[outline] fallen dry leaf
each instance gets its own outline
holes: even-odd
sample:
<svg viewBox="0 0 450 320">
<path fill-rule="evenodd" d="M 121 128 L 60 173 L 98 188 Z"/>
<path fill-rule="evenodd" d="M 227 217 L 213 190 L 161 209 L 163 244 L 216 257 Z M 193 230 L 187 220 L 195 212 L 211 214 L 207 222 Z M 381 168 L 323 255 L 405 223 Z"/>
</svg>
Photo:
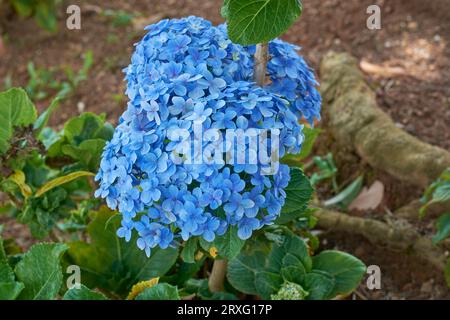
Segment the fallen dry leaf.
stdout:
<svg viewBox="0 0 450 320">
<path fill-rule="evenodd" d="M 371 210 L 376 209 L 381 203 L 383 199 L 384 193 L 384 187 L 383 183 L 377 180 L 372 184 L 369 188 L 365 187 L 363 189 L 360 193 L 357 198 L 355 198 L 349 206 L 349 210 L 360 210 L 358 211 Z"/>
</svg>

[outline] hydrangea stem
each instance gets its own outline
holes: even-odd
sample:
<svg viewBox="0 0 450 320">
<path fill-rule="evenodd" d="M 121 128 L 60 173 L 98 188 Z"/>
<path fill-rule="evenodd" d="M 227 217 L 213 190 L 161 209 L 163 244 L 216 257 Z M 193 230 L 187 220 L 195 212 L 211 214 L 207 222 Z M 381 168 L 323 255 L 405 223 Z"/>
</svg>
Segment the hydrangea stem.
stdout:
<svg viewBox="0 0 450 320">
<path fill-rule="evenodd" d="M 256 46 L 256 50 L 254 58 L 255 62 L 254 69 L 254 81 L 260 86 L 264 86 L 266 74 L 268 57 L 268 43 L 264 43 L 262 44 L 257 44 Z"/>
<path fill-rule="evenodd" d="M 215 260 L 214 261 L 213 266 L 209 279 L 209 290 L 214 293 L 214 292 L 218 292 L 223 291 L 224 287 L 224 282 L 226 274 L 227 266 L 227 260 L 225 259 L 217 259 Z"/>
</svg>

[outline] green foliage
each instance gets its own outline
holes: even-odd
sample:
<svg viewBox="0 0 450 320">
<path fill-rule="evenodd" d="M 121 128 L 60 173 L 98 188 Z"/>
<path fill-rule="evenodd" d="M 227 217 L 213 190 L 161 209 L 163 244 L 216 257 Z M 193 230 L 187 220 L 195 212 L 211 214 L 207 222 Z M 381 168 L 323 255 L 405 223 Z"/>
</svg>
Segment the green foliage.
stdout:
<svg viewBox="0 0 450 320">
<path fill-rule="evenodd" d="M 332 181 L 334 190 L 337 191 L 338 187 L 337 186 L 336 180 L 337 168 L 333 158 L 333 153 L 328 153 L 325 157 L 317 156 L 313 157 L 313 164 L 317 167 L 317 171 L 313 173 L 310 180 L 312 185 L 315 186 L 319 182 L 325 180 L 331 179 Z"/>
<path fill-rule="evenodd" d="M 74 162 L 78 170 L 85 170 L 96 171 L 100 162 L 100 158 L 103 148 L 107 141 L 111 139 L 115 129 L 110 124 L 105 122 L 105 115 L 96 115 L 92 113 L 84 113 L 81 115 L 71 119 L 64 125 L 64 129 L 58 133 L 54 133 L 43 132 L 40 137 L 45 145 L 47 145 L 48 151 L 47 156 L 50 158 L 61 158 L 70 157 Z"/>
<path fill-rule="evenodd" d="M 69 243 L 70 248 L 67 254 L 67 261 L 73 264 L 80 266 L 83 276 L 83 283 L 89 287 L 94 288 L 100 288 L 122 297 L 126 296 L 133 285 L 141 281 L 162 276 L 168 272 L 174 264 L 178 255 L 178 250 L 171 248 L 166 250 L 154 249 L 150 258 L 147 258 L 144 252 L 137 248 L 135 244 L 136 239 L 127 242 L 117 237 L 116 232 L 120 224 L 120 217 L 108 209 L 104 207 L 94 215 L 95 217 L 88 227 L 87 232 L 91 240 L 90 243 L 80 241 Z"/>
<path fill-rule="evenodd" d="M 303 171 L 297 168 L 291 168 L 291 179 L 288 186 L 285 190 L 286 194 L 286 199 L 285 204 L 282 209 L 280 216 L 276 221 L 277 224 L 283 224 L 301 217 L 303 216 L 311 198 L 314 190 L 310 183 L 308 179 L 303 172 Z"/>
<path fill-rule="evenodd" d="M 23 17 L 34 17 L 39 26 L 51 32 L 57 32 L 57 21 L 56 8 L 58 0 L 9 0 L 11 4 L 17 13 L 19 15 Z"/>
<path fill-rule="evenodd" d="M 105 122 L 105 117 L 92 114 L 83 114 L 73 119 L 69 120 L 62 131 L 57 133 L 46 127 L 51 115 L 56 109 L 60 99 L 55 99 L 46 111 L 37 118 L 36 109 L 23 89 L 14 88 L 0 94 L 0 147 L 2 154 L 0 161 L 3 175 L 0 179 L 0 190 L 8 194 L 10 201 L 13 206 L 12 214 L 21 222 L 28 224 L 33 235 L 37 238 L 43 238 L 62 220 L 67 219 L 66 224 L 76 222 L 80 224 L 78 229 L 83 228 L 82 224 L 86 222 L 86 217 L 72 217 L 72 212 L 83 212 L 83 207 L 91 208 L 98 200 L 92 198 L 92 188 L 86 177 L 91 176 L 97 171 L 101 153 L 106 141 L 112 137 L 113 127 Z M 44 146 L 49 151 L 45 153 Z"/>
<path fill-rule="evenodd" d="M 23 89 L 13 88 L 0 94 L 0 155 L 2 155 L 10 148 L 10 140 L 13 136 L 15 127 L 26 127 L 32 124 L 36 120 L 37 112 L 34 106 Z"/>
<path fill-rule="evenodd" d="M 447 213 L 441 216 L 440 216 L 436 223 L 437 233 L 433 238 L 433 242 L 436 243 L 443 241 L 445 239 L 450 236 L 450 213 Z"/>
<path fill-rule="evenodd" d="M 360 176 L 356 179 L 339 193 L 335 196 L 323 202 L 324 207 L 338 206 L 342 209 L 346 209 L 350 204 L 359 194 L 362 188 L 364 179 L 363 176 Z"/>
<path fill-rule="evenodd" d="M 102 10 L 101 15 L 111 20 L 112 25 L 115 27 L 124 27 L 132 24 L 133 20 L 134 19 L 140 15 L 139 13 L 135 13 L 129 12 L 122 10 L 114 10 L 108 9 L 103 11 Z"/>
<path fill-rule="evenodd" d="M 212 246 L 216 247 L 219 258 L 220 257 L 231 259 L 238 255 L 242 248 L 245 242 L 245 240 L 240 239 L 237 235 L 237 227 L 236 226 L 232 227 L 229 227 L 226 233 L 222 236 L 216 238 L 212 245 Z"/>
<path fill-rule="evenodd" d="M 288 154 L 283 157 L 282 161 L 287 164 L 291 166 L 298 167 L 302 167 L 302 160 L 306 159 L 310 156 L 315 142 L 320 134 L 322 130 L 318 128 L 304 127 L 303 129 L 303 133 L 305 137 L 300 154 L 296 155 Z"/>
<path fill-rule="evenodd" d="M 437 203 L 442 203 L 450 201 L 450 168 L 447 168 L 436 181 L 431 184 L 426 190 L 421 200 L 424 204 L 420 210 L 420 216 L 423 217 L 426 213 L 427 208 L 431 205 Z"/>
<path fill-rule="evenodd" d="M 0 253 L 3 252 L 3 258 L 0 254 L 0 300 L 13 300 L 17 299 L 34 300 L 48 300 L 56 298 L 62 285 L 63 276 L 60 261 L 62 254 L 69 248 L 64 244 L 54 244 L 44 243 L 33 245 L 28 252 L 19 257 L 19 261 L 13 270 L 9 263 L 4 251 L 1 237 L 0 240 Z"/>
<path fill-rule="evenodd" d="M 107 298 L 102 294 L 98 292 L 96 292 L 90 289 L 83 285 L 79 285 L 81 286 L 78 288 L 74 287 L 70 289 L 64 294 L 63 299 L 64 300 L 107 300 Z"/>
<path fill-rule="evenodd" d="M 365 272 L 365 265 L 355 257 L 339 251 L 325 251 L 314 257 L 310 258 L 307 246 L 301 238 L 292 234 L 285 234 L 281 242 L 272 242 L 269 247 L 259 247 L 249 246 L 245 248 L 238 257 L 230 261 L 228 269 L 228 279 L 235 289 L 248 294 L 258 295 L 266 299 L 272 296 L 279 297 L 277 294 L 286 283 L 294 283 L 301 287 L 302 294 L 305 299 L 330 299 L 339 294 L 346 294 L 355 289 L 360 282 Z"/>
<path fill-rule="evenodd" d="M 18 297 L 20 293 L 24 288 L 24 284 L 16 281 L 14 272 L 5 260 L 0 260 L 0 300 L 14 300 Z"/>
<path fill-rule="evenodd" d="M 70 66 L 63 66 L 59 68 L 36 68 L 33 62 L 28 63 L 27 68 L 29 79 L 25 89 L 32 100 L 35 101 L 46 99 L 52 94 L 61 99 L 66 98 L 75 93 L 80 83 L 88 78 L 89 72 L 93 64 L 94 60 L 92 51 L 88 50 L 83 56 L 83 65 L 81 69 L 77 71 Z M 58 80 L 59 77 L 63 80 Z"/>
<path fill-rule="evenodd" d="M 180 300 L 180 298 L 177 287 L 170 285 L 166 283 L 160 283 L 148 288 L 147 288 L 134 299 L 137 300 Z"/>
<path fill-rule="evenodd" d="M 228 35 L 233 42 L 245 45 L 249 45 L 267 42 L 281 35 L 295 22 L 302 12 L 302 5 L 300 0 L 225 0 L 222 12 L 227 21 L 228 29 Z"/>
<path fill-rule="evenodd" d="M 58 293 L 61 286 L 63 278 L 62 271 L 60 264 L 60 259 L 62 255 L 68 248 L 65 244 L 43 244 L 35 244 L 22 258 L 15 268 L 15 272 L 18 280 L 24 284 L 24 288 L 18 298 L 29 300 L 46 300 L 55 298 Z"/>
</svg>

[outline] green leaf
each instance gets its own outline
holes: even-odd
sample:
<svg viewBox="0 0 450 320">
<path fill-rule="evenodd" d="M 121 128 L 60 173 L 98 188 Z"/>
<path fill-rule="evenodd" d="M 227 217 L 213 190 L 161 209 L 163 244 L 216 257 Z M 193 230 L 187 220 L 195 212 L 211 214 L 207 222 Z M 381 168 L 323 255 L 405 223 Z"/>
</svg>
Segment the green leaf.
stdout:
<svg viewBox="0 0 450 320">
<path fill-rule="evenodd" d="M 228 259 L 231 259 L 237 256 L 240 252 L 245 243 L 245 240 L 240 239 L 237 234 L 237 226 L 229 227 L 227 231 L 223 236 L 218 237 L 214 240 L 213 244 L 217 249 L 219 256 L 224 257 Z"/>
<path fill-rule="evenodd" d="M 305 268 L 300 260 L 296 257 L 290 253 L 287 253 L 282 260 L 282 264 L 281 273 L 284 279 L 287 281 L 295 283 L 302 283 L 306 274 Z"/>
<path fill-rule="evenodd" d="M 339 294 L 346 294 L 354 290 L 360 283 L 366 271 L 366 266 L 357 258 L 349 254 L 343 252 L 331 250 L 326 250 L 317 255 L 312 258 L 313 262 L 313 270 L 325 271 L 335 278 L 335 285 L 333 289 L 329 294 L 327 298 L 332 298 Z"/>
<path fill-rule="evenodd" d="M 83 285 L 81 285 L 80 288 L 75 288 L 75 287 L 68 290 L 63 297 L 63 300 L 108 300 L 104 295 L 98 292 L 96 292 L 90 289 Z"/>
<path fill-rule="evenodd" d="M 437 233 L 432 239 L 435 244 L 441 241 L 450 236 L 450 213 L 447 213 L 441 216 L 440 216 L 436 223 Z"/>
<path fill-rule="evenodd" d="M 18 15 L 22 16 L 23 17 L 28 17 L 32 15 L 33 11 L 33 3 L 29 0 L 10 0 L 10 1 Z"/>
<path fill-rule="evenodd" d="M 33 245 L 31 248 L 23 257 L 21 261 L 16 265 L 15 272 L 18 280 L 23 283 L 25 286 L 18 299 L 33 300 L 47 300 L 54 299 L 57 295 L 62 284 L 63 276 L 60 264 L 60 259 L 62 255 L 68 248 L 66 244 L 49 244 L 44 243 Z"/>
<path fill-rule="evenodd" d="M 269 256 L 268 267 L 272 272 L 280 272 L 283 266 L 283 260 L 288 254 L 291 255 L 299 260 L 303 266 L 306 272 L 310 272 L 312 268 L 312 261 L 310 255 L 309 257 L 308 249 L 303 239 L 297 236 L 293 235 L 286 235 L 282 244 L 273 244 L 271 252 Z M 292 263 L 293 258 L 288 258 L 286 262 Z"/>
<path fill-rule="evenodd" d="M 289 184 L 285 190 L 287 197 L 279 218 L 274 222 L 277 224 L 284 224 L 297 218 L 302 216 L 306 209 L 313 193 L 313 189 L 308 179 L 304 173 L 300 169 L 296 168 L 292 168 L 290 172 L 291 178 Z"/>
<path fill-rule="evenodd" d="M 169 271 L 176 261 L 178 256 L 178 249 L 169 248 L 164 250 L 160 249 L 153 249 L 149 258 L 136 245 L 136 235 L 128 242 L 117 237 L 116 232 L 120 225 L 120 216 L 111 211 L 104 206 L 97 212 L 93 221 L 88 225 L 87 232 L 91 240 L 91 243 L 79 242 L 73 242 L 69 244 L 70 246 L 67 256 L 68 263 L 80 266 L 83 276 L 83 281 L 88 287 L 95 288 L 100 288 L 117 294 L 124 297 L 128 294 L 133 285 L 139 282 L 162 276 Z"/>
<path fill-rule="evenodd" d="M 192 238 L 185 242 L 184 247 L 181 252 L 181 258 L 182 258 L 184 262 L 192 264 L 193 263 L 195 263 L 195 254 L 198 248 L 198 238 Z"/>
<path fill-rule="evenodd" d="M 150 288 L 147 288 L 134 299 L 136 300 L 180 300 L 177 287 L 170 285 L 166 283 L 160 283 Z"/>
<path fill-rule="evenodd" d="M 16 299 L 24 287 L 23 283 L 18 282 L 15 280 L 15 276 L 13 271 L 6 261 L 0 260 L 0 300 L 12 300 Z"/>
<path fill-rule="evenodd" d="M 262 271 L 264 267 L 266 259 L 266 253 L 261 251 L 255 251 L 250 254 L 241 253 L 240 255 L 233 259 L 229 262 L 227 271 L 227 276 L 228 280 L 233 287 L 242 292 L 248 294 L 255 295 L 259 295 L 256 285 L 256 274 Z"/>
<path fill-rule="evenodd" d="M 283 278 L 278 274 L 273 273 L 266 271 L 260 271 L 255 274 L 255 287 L 259 295 L 264 299 L 269 299 L 271 294 L 273 294 L 277 292 L 281 286 L 283 282 Z"/>
<path fill-rule="evenodd" d="M 35 18 L 37 22 L 40 26 L 48 31 L 53 32 L 57 32 L 57 21 L 55 4 L 55 0 L 39 0 L 36 5 L 35 10 Z"/>
<path fill-rule="evenodd" d="M 5 92 L 0 93 L 0 155 L 5 153 L 9 148 L 9 141 L 13 135 L 13 129 L 16 127 L 24 127 L 30 125 L 35 121 L 37 114 L 34 106 L 23 89 L 17 88 L 13 88 Z"/>
<path fill-rule="evenodd" d="M 228 35 L 233 42 L 245 45 L 249 45 L 268 42 L 284 33 L 296 20 L 302 14 L 302 6 L 300 0 L 230 0 L 225 2 L 224 8 L 221 13 L 227 18 L 228 28 Z"/>
<path fill-rule="evenodd" d="M 47 125 L 51 115 L 58 107 L 61 99 L 57 97 L 53 100 L 48 108 L 38 117 L 33 126 L 33 128 L 36 132 L 38 136 Z"/>
<path fill-rule="evenodd" d="M 320 128 L 316 128 L 304 127 L 303 130 L 304 136 L 305 134 L 305 139 L 303 143 L 302 144 L 302 148 L 300 153 L 298 157 L 300 161 L 308 157 L 311 153 L 315 142 L 320 134 L 322 130 Z"/>
<path fill-rule="evenodd" d="M 305 288 L 309 293 L 306 298 L 308 300 L 322 300 L 326 299 L 330 296 L 335 285 L 335 281 L 333 277 L 329 274 L 324 272 L 313 271 L 313 272 L 306 274 L 303 283 Z"/>
<path fill-rule="evenodd" d="M 70 119 L 64 126 L 64 134 L 70 144 L 78 145 L 82 142 L 89 139 L 96 139 L 111 140 L 114 129 L 110 124 L 105 124 L 104 117 L 91 113 L 87 112 L 75 118 Z"/>
<path fill-rule="evenodd" d="M 437 180 L 432 183 L 426 190 L 421 200 L 425 204 L 420 208 L 419 213 L 421 219 L 425 215 L 427 208 L 431 205 L 435 203 L 442 203 L 450 201 L 450 168 L 447 168 L 440 176 Z"/>
<path fill-rule="evenodd" d="M 248 294 L 259 295 L 267 299 L 272 294 L 277 292 L 282 284 L 285 276 L 290 279 L 301 279 L 305 272 L 309 272 L 312 267 L 312 261 L 308 254 L 308 250 L 303 240 L 297 236 L 289 235 L 285 235 L 281 244 L 273 243 L 268 254 L 267 249 L 261 244 L 261 240 L 255 244 L 250 243 L 243 252 L 229 262 L 227 276 L 230 283 L 233 287 L 242 292 Z M 290 276 L 289 271 L 296 273 Z"/>
<path fill-rule="evenodd" d="M 100 164 L 101 157 L 106 141 L 102 139 L 89 139 L 80 143 L 80 145 L 78 146 L 67 144 L 68 145 L 63 145 L 61 149 L 63 154 L 69 156 L 73 159 L 78 161 L 85 168 L 89 170 L 96 171 Z"/>
<path fill-rule="evenodd" d="M 347 208 L 350 204 L 359 194 L 362 188 L 363 184 L 363 176 L 359 176 L 358 178 L 337 195 L 323 202 L 324 207 L 330 207 L 335 205 L 339 205 L 344 208 Z"/>
<path fill-rule="evenodd" d="M 61 177 L 56 178 L 50 181 L 37 190 L 35 197 L 39 197 L 43 195 L 45 193 L 57 187 L 72 181 L 81 177 L 92 176 L 96 175 L 95 174 L 90 172 L 82 171 L 77 171 Z"/>
</svg>

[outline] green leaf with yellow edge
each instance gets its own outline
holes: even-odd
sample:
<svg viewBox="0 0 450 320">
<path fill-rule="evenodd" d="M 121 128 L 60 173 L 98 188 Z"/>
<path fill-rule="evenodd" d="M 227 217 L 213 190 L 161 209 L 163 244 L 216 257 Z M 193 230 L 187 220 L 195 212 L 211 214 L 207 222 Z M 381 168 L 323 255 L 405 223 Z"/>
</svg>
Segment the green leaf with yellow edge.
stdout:
<svg viewBox="0 0 450 320">
<path fill-rule="evenodd" d="M 127 300 L 131 300 L 135 299 L 138 295 L 148 288 L 150 288 L 158 284 L 159 280 L 159 277 L 155 278 L 153 278 L 147 281 L 142 281 L 134 285 L 133 286 L 129 293 L 127 297 Z"/>
<path fill-rule="evenodd" d="M 100 288 L 125 298 L 136 283 L 165 275 L 172 267 L 176 262 L 178 255 L 178 250 L 174 248 L 169 248 L 164 250 L 156 248 L 152 249 L 151 256 L 148 258 L 143 251 L 136 246 L 136 235 L 133 236 L 130 242 L 127 242 L 116 235 L 117 230 L 120 226 L 121 216 L 105 207 L 102 207 L 99 211 L 95 213 L 95 217 L 91 223 L 87 226 L 87 232 L 91 241 L 88 243 L 80 241 L 69 243 L 70 248 L 66 256 L 67 263 L 80 266 L 83 277 L 83 283 L 91 288 Z"/>
<path fill-rule="evenodd" d="M 81 177 L 92 176 L 96 175 L 95 174 L 91 172 L 83 171 L 77 171 L 61 177 L 56 178 L 50 181 L 44 185 L 36 192 L 35 196 L 38 197 L 42 196 L 45 193 L 52 189 L 72 181 Z"/>
<path fill-rule="evenodd" d="M 57 244 L 43 243 L 33 245 L 29 251 L 25 254 L 20 262 L 15 267 L 16 278 L 26 286 L 17 298 L 27 300 L 50 300 L 56 297 L 61 287 L 63 279 L 62 269 L 60 263 L 61 256 L 68 248 L 68 246 L 60 243 Z"/>
<path fill-rule="evenodd" d="M 26 184 L 26 178 L 24 172 L 20 171 L 21 170 L 16 170 L 9 178 L 9 180 L 13 181 L 19 188 L 21 192 L 25 199 L 26 199 L 31 196 L 32 192 L 31 188 Z"/>
<path fill-rule="evenodd" d="M 0 93 L 0 155 L 5 153 L 10 148 L 9 141 L 13 136 L 14 132 L 14 128 L 27 126 L 31 124 L 36 120 L 37 114 L 35 107 L 24 90 L 19 88 L 13 88 L 5 92 Z"/>
</svg>

